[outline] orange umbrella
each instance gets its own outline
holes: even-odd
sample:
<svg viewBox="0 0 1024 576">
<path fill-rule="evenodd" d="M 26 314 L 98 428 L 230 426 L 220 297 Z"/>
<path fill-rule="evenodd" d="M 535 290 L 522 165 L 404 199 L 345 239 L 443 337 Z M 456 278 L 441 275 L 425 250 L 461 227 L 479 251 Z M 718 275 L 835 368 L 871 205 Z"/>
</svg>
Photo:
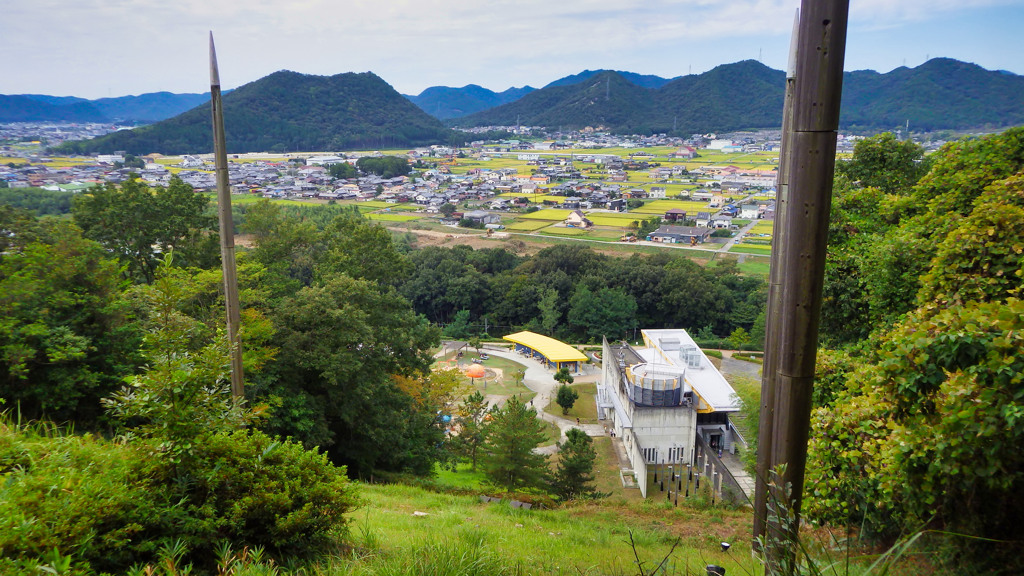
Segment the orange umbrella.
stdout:
<svg viewBox="0 0 1024 576">
<path fill-rule="evenodd" d="M 466 376 L 473 378 L 481 378 L 485 376 L 485 369 L 481 364 L 474 363 L 467 368 L 465 372 Z"/>
</svg>

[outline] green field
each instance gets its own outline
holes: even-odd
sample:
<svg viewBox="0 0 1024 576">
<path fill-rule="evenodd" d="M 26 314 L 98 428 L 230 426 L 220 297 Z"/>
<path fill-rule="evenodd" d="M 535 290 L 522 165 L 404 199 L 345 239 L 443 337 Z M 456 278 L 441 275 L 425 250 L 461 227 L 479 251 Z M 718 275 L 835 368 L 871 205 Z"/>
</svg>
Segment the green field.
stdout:
<svg viewBox="0 0 1024 576">
<path fill-rule="evenodd" d="M 761 255 L 771 255 L 771 246 L 765 246 L 746 244 L 738 244 L 730 248 L 729 252 L 734 253 L 739 253 Z"/>
<path fill-rule="evenodd" d="M 539 233 L 541 234 L 559 236 L 566 236 L 575 237 L 588 235 L 588 231 L 580 228 L 558 227 L 553 226 L 545 229 Z"/>
<path fill-rule="evenodd" d="M 535 220 L 558 221 L 565 220 L 572 211 L 570 210 L 558 209 L 543 209 L 535 212 L 516 215 L 516 218 L 522 220 Z"/>
<path fill-rule="evenodd" d="M 526 220 L 524 221 L 517 221 L 506 225 L 506 229 L 520 231 L 536 231 L 551 225 L 551 221 L 541 220 Z"/>
<path fill-rule="evenodd" d="M 686 211 L 688 215 L 693 215 L 701 211 L 712 212 L 717 209 L 708 208 L 708 202 L 703 202 L 672 200 L 655 200 L 647 203 L 642 207 L 630 210 L 634 213 L 653 215 L 662 215 L 670 209 L 681 209 Z"/>
<path fill-rule="evenodd" d="M 385 213 L 375 213 L 364 214 L 364 217 L 369 220 L 381 221 L 402 222 L 414 221 L 422 218 L 420 216 Z"/>
<path fill-rule="evenodd" d="M 642 220 L 649 216 L 626 213 L 622 214 L 608 213 L 592 213 L 587 215 L 587 218 L 591 220 L 595 225 L 617 227 L 623 228 L 628 227 L 634 221 Z"/>
</svg>

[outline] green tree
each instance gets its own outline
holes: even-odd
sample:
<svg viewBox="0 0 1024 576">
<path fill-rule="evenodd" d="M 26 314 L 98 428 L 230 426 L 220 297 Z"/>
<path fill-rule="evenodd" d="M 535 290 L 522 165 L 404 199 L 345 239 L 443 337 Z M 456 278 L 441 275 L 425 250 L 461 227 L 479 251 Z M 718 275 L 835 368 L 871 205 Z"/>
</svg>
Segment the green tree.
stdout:
<svg viewBox="0 0 1024 576">
<path fill-rule="evenodd" d="M 358 177 L 358 171 L 354 165 L 347 162 L 341 162 L 328 166 L 328 172 L 333 179 L 350 179 Z"/>
<path fill-rule="evenodd" d="M 429 349 L 438 343 L 439 331 L 413 312 L 407 301 L 391 288 L 340 275 L 299 290 L 293 298 L 282 300 L 270 315 L 277 331 L 274 342 L 280 350 L 276 361 L 267 367 L 268 376 L 259 393 L 275 398 L 280 405 L 275 409 L 269 424 L 271 431 L 300 440 L 309 447 L 320 446 L 338 463 L 348 464 L 351 474 L 364 475 L 376 469 L 407 470 L 427 474 L 439 455 L 433 448 L 442 441 L 443 431 L 433 425 L 437 415 L 418 409 L 412 397 L 397 386 L 391 375 L 410 376 L 427 373 L 431 362 Z"/>
<path fill-rule="evenodd" d="M 523 489 L 541 489 L 545 486 L 547 475 L 547 456 L 533 452 L 544 439 L 543 425 L 533 408 L 529 408 L 519 401 L 516 396 L 511 396 L 503 407 L 491 412 L 492 419 L 487 436 L 482 463 L 485 472 L 489 480 L 499 487 L 510 492 Z"/>
<path fill-rule="evenodd" d="M 454 204 L 449 203 L 445 203 L 440 206 L 439 210 L 441 214 L 447 218 L 450 218 L 457 208 Z"/>
<path fill-rule="evenodd" d="M 569 411 L 574 405 L 579 396 L 577 392 L 565 383 L 563 383 L 558 388 L 556 396 L 556 402 L 562 409 L 562 414 L 567 415 Z"/>
<path fill-rule="evenodd" d="M 902 193 L 908 190 L 920 180 L 928 171 L 930 163 L 924 157 L 924 148 L 910 140 L 900 141 L 891 133 L 888 132 L 860 140 L 854 145 L 854 154 L 850 160 L 837 163 L 836 172 L 845 176 L 851 181 L 858 182 L 861 186 L 877 188 L 888 194 Z"/>
<path fill-rule="evenodd" d="M 636 311 L 637 307 L 635 299 L 620 288 L 603 288 L 593 291 L 583 285 L 579 285 L 570 301 L 570 309 L 567 317 L 570 326 L 590 340 L 599 340 L 603 337 L 619 338 L 636 325 Z"/>
<path fill-rule="evenodd" d="M 470 311 L 466 310 L 461 310 L 455 314 L 451 322 L 443 330 L 444 336 L 449 338 L 460 339 L 466 338 L 469 334 Z"/>
<path fill-rule="evenodd" d="M 219 264 L 219 244 L 216 228 L 216 219 L 207 212 L 208 196 L 194 193 L 192 187 L 174 176 L 167 187 L 148 188 L 139 178 L 129 178 L 118 187 L 113 184 L 94 188 L 88 192 L 75 196 L 72 203 L 72 215 L 86 237 L 98 241 L 125 262 L 132 278 L 146 283 L 153 282 L 156 269 L 164 254 L 175 252 L 175 261 L 181 266 L 213 267 Z"/>
<path fill-rule="evenodd" d="M 552 479 L 552 491 L 563 501 L 579 498 L 591 497 L 596 495 L 593 472 L 596 455 L 592 440 L 585 432 L 576 428 L 570 428 L 566 433 L 566 441 L 558 444 L 559 456 L 557 467 Z"/>
<path fill-rule="evenodd" d="M 747 331 L 743 327 L 738 327 L 729 335 L 729 340 L 734 349 L 738 349 L 750 342 L 750 337 Z"/>
<path fill-rule="evenodd" d="M 0 396 L 12 407 L 17 405 L 26 419 L 47 418 L 60 422 L 73 421 L 81 428 L 90 429 L 98 425 L 101 414 L 100 399 L 119 387 L 122 379 L 130 375 L 142 361 L 138 354 L 141 335 L 130 306 L 124 295 L 119 266 L 98 243 L 83 238 L 77 227 L 65 221 L 39 227 L 27 221 L 0 260 Z M 19 243 L 34 236 L 26 245 Z"/>
<path fill-rule="evenodd" d="M 456 423 L 458 427 L 457 434 L 452 438 L 453 449 L 456 454 L 470 461 L 472 471 L 476 471 L 479 456 L 487 438 L 488 425 L 485 419 L 487 415 L 487 403 L 480 391 L 475 391 L 464 399 L 457 412 Z"/>
</svg>

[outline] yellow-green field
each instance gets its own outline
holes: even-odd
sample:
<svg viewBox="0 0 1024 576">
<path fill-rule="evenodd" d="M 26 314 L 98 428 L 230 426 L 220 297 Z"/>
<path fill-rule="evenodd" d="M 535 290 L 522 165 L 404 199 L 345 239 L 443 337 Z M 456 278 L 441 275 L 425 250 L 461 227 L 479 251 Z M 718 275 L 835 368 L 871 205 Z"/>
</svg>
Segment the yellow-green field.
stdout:
<svg viewBox="0 0 1024 576">
<path fill-rule="evenodd" d="M 642 220 L 643 217 L 633 214 L 597 213 L 592 214 L 588 214 L 587 218 L 591 220 L 595 225 L 619 227 L 628 227 L 633 221 Z"/>
<path fill-rule="evenodd" d="M 557 209 L 546 209 L 526 214 L 521 214 L 517 215 L 517 219 L 526 220 L 535 220 L 558 221 L 566 219 L 572 211 L 571 210 Z"/>
<path fill-rule="evenodd" d="M 551 221 L 539 220 L 526 220 L 524 221 L 519 221 L 506 225 L 506 229 L 518 231 L 536 231 L 551 225 Z"/>
<path fill-rule="evenodd" d="M 387 213 L 369 213 L 364 215 L 364 217 L 369 220 L 400 222 L 405 222 L 417 220 L 421 218 L 420 216 L 412 215 L 395 214 Z"/>
<path fill-rule="evenodd" d="M 695 214 L 700 211 L 712 211 L 715 209 L 710 209 L 707 202 L 686 201 L 674 200 L 656 200 L 645 203 L 641 208 L 632 209 L 632 212 L 644 214 L 660 215 L 671 209 L 681 209 L 686 211 L 688 215 Z"/>
</svg>

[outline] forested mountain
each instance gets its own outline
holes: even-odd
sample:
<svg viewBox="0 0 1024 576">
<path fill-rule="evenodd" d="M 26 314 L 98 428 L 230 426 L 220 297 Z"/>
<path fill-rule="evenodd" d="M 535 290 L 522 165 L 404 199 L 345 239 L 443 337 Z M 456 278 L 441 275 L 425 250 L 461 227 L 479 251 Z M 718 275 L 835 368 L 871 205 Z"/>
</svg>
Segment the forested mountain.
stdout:
<svg viewBox="0 0 1024 576">
<path fill-rule="evenodd" d="M 614 132 L 718 132 L 745 128 L 780 127 L 785 74 L 752 60 L 719 66 L 700 75 L 683 76 L 648 90 L 625 90 L 608 96 L 622 108 L 614 115 L 591 102 L 598 92 L 596 84 L 603 80 L 611 91 L 624 84 L 636 87 L 629 77 L 616 72 L 582 73 L 588 80 L 565 86 L 559 80 L 514 102 L 457 120 L 453 124 L 467 126 L 508 125 L 517 122 L 554 129 L 563 128 L 603 127 Z M 889 129 L 909 122 L 912 129 L 922 130 L 1008 127 L 1024 123 L 1024 77 L 1000 71 L 988 71 L 975 65 L 948 59 L 934 59 L 916 68 L 899 68 L 883 75 L 869 70 L 845 73 L 840 127 L 855 130 Z"/>
<path fill-rule="evenodd" d="M 673 80 L 654 75 L 644 75 L 626 71 L 615 71 L 600 69 L 602 70 L 585 70 L 579 73 L 561 78 L 546 85 L 545 88 L 573 85 L 584 81 L 604 72 L 614 72 L 620 75 L 631 83 L 644 88 L 659 88 Z"/>
<path fill-rule="evenodd" d="M 451 141 L 455 134 L 403 97 L 384 81 L 372 73 L 349 73 L 326 77 L 280 71 L 241 87 L 224 96 L 225 122 L 228 152 L 322 150 L 399 147 Z M 122 131 L 91 140 L 64 144 L 59 149 L 66 153 L 101 153 L 122 150 L 136 155 L 157 152 L 168 154 L 212 152 L 210 107 L 208 103 L 178 116 L 152 125 L 129 131 Z"/>
<path fill-rule="evenodd" d="M 846 128 L 895 128 L 909 122 L 910 130 L 921 131 L 955 128 L 1005 127 L 1024 124 L 1024 76 L 998 71 L 989 71 L 977 65 L 946 58 L 935 58 L 913 69 L 900 67 L 884 75 L 869 70 L 845 73 L 842 100 L 842 126 Z"/>
<path fill-rule="evenodd" d="M 505 104 L 514 101 L 535 90 L 529 86 L 518 88 L 513 87 L 498 93 L 474 84 L 470 84 L 460 88 L 436 86 L 425 89 L 418 96 L 404 95 L 411 101 L 424 111 L 438 119 L 456 118 Z"/>
<path fill-rule="evenodd" d="M 13 122 L 102 122 L 107 120 L 102 112 L 93 104 L 87 101 L 77 101 L 64 105 L 60 105 L 34 99 L 30 97 L 17 95 L 0 95 L 0 122 L 6 123 Z"/>
<path fill-rule="evenodd" d="M 149 123 L 163 120 L 177 115 L 209 101 L 209 93 L 200 94 L 194 93 L 177 94 L 168 92 L 157 92 L 133 96 L 125 96 L 90 100 L 70 96 L 66 97 L 32 94 L 21 95 L 26 98 L 58 107 L 56 112 L 65 114 L 83 107 L 87 110 L 96 109 L 105 121 Z M 73 119 L 61 118 L 71 121 L 96 121 L 96 116 L 80 115 L 76 114 Z"/>
</svg>

